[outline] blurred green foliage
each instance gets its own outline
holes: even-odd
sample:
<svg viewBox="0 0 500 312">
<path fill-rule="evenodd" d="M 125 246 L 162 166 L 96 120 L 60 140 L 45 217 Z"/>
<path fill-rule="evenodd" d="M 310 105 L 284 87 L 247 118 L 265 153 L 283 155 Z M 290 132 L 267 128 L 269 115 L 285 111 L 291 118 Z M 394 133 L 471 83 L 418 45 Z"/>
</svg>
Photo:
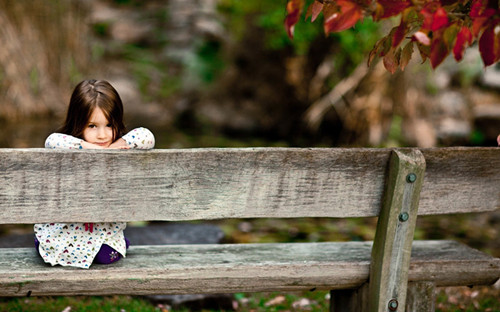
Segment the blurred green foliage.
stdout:
<svg viewBox="0 0 500 312">
<path fill-rule="evenodd" d="M 196 50 L 196 66 L 193 67 L 196 71 L 201 80 L 206 83 L 210 83 L 214 82 L 220 73 L 224 69 L 226 62 L 223 57 L 221 42 L 214 40 L 205 40 L 199 44 Z"/>
<path fill-rule="evenodd" d="M 478 130 L 473 130 L 471 133 L 470 137 L 470 141 L 472 145 L 476 146 L 480 146 L 485 144 L 486 139 L 485 134 Z"/>
<path fill-rule="evenodd" d="M 93 24 L 93 32 L 98 36 L 103 37 L 109 35 L 110 22 L 98 22 Z"/>
<path fill-rule="evenodd" d="M 286 2 L 258 0 L 252 1 L 222 0 L 219 3 L 219 11 L 225 16 L 226 28 L 231 30 L 237 39 L 243 37 L 249 25 L 253 25 L 263 30 L 261 33 L 264 39 L 266 47 L 271 50 L 292 49 L 296 55 L 304 55 L 308 53 L 312 45 L 316 44 L 318 39 L 325 37 L 323 26 L 323 17 L 322 13 L 315 22 L 311 22 L 309 18 L 305 19 L 307 7 L 312 1 L 308 1 L 301 18 L 295 27 L 293 41 L 288 37 L 283 24 L 286 14 Z M 379 26 L 368 17 L 353 28 L 331 36 L 338 46 L 338 50 L 333 56 L 338 63 L 347 62 L 358 64 L 363 61 L 368 52 L 379 38 Z"/>
<path fill-rule="evenodd" d="M 38 95 L 40 91 L 40 84 L 39 86 L 40 80 L 40 75 L 39 71 L 37 67 L 33 67 L 31 71 L 30 72 L 29 78 L 31 91 L 34 95 Z"/>
<path fill-rule="evenodd" d="M 383 147 L 395 147 L 406 146 L 405 140 L 404 137 L 401 132 L 403 120 L 402 116 L 398 115 L 394 115 L 392 119 L 390 127 L 388 136 L 386 142 Z"/>
</svg>

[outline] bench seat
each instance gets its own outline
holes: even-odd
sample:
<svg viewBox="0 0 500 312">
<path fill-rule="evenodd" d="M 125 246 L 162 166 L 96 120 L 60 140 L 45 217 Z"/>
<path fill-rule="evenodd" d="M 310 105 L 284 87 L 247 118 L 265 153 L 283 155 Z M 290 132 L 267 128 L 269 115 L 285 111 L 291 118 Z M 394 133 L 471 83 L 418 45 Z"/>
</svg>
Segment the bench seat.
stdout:
<svg viewBox="0 0 500 312">
<path fill-rule="evenodd" d="M 0 284 L 2 296 L 90 295 L 133 294 L 138 295 L 167 294 L 256 292 L 288 290 L 339 289 L 357 288 L 368 281 L 372 242 L 328 242 L 322 243 L 224 244 L 190 245 L 132 246 L 129 250 L 126 258 L 112 265 L 94 265 L 87 270 L 56 266 L 52 267 L 44 263 L 33 248 L 0 248 Z M 428 281 L 438 286 L 485 285 L 494 283 L 500 276 L 500 260 L 454 241 L 414 241 L 409 272 L 409 282 Z"/>
</svg>

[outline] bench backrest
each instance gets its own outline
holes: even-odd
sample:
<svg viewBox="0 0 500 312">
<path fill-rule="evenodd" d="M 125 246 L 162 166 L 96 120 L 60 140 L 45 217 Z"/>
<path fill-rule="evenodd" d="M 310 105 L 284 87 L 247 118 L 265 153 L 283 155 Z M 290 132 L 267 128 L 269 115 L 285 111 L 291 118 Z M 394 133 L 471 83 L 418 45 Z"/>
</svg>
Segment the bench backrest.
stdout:
<svg viewBox="0 0 500 312">
<path fill-rule="evenodd" d="M 137 151 L 79 151 L 36 149 L 0 149 L 0 224 L 55 222 L 89 222 L 163 220 L 170 221 L 233 218 L 362 217 L 379 215 L 387 175 L 391 149 L 325 148 L 306 149 L 298 148 L 244 148 L 240 149 L 184 149 Z M 418 211 L 420 215 L 492 211 L 500 208 L 500 148 L 437 148 L 421 150 L 426 162 L 425 174 Z"/>
</svg>

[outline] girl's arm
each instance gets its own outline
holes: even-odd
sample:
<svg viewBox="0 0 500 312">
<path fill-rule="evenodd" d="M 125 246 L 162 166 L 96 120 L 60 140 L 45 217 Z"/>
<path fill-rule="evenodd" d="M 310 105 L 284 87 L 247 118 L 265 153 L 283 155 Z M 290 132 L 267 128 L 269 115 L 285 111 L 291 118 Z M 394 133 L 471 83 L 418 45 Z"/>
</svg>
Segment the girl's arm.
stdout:
<svg viewBox="0 0 500 312">
<path fill-rule="evenodd" d="M 81 149 L 83 148 L 82 144 L 83 140 L 66 134 L 58 133 L 53 133 L 46 139 L 45 144 L 45 148 L 50 148 L 54 149 L 56 148 L 65 149 Z"/>
<path fill-rule="evenodd" d="M 152 132 L 146 128 L 140 127 L 141 128 L 136 128 L 132 130 L 126 134 L 120 139 L 113 143 L 110 147 L 119 147 L 125 143 L 129 147 L 133 149 L 150 149 L 154 148 L 155 140 L 154 136 Z"/>
<path fill-rule="evenodd" d="M 141 127 L 134 129 L 110 145 L 108 148 L 114 148 L 118 149 L 123 148 L 146 149 L 152 149 L 155 144 L 155 140 L 154 136 L 150 130 Z M 103 149 L 104 147 L 84 141 L 84 140 L 66 134 L 58 133 L 53 133 L 45 140 L 45 147 L 55 149 L 55 148 L 66 149 Z"/>
<path fill-rule="evenodd" d="M 45 148 L 60 149 L 103 149 L 103 147 L 95 144 L 90 143 L 78 138 L 74 137 L 70 135 L 59 133 L 53 133 L 45 140 Z"/>
</svg>

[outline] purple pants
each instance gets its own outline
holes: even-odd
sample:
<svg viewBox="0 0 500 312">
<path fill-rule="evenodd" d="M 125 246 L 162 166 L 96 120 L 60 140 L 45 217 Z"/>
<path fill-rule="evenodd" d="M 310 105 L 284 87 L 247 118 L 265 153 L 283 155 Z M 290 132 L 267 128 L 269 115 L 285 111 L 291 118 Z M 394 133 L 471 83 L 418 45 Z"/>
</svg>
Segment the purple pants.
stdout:
<svg viewBox="0 0 500 312">
<path fill-rule="evenodd" d="M 98 252 L 95 257 L 93 263 L 104 264 L 110 264 L 115 262 L 121 259 L 122 258 L 121 254 L 117 252 L 114 248 L 110 247 L 109 245 L 103 244 Z M 35 236 L 35 246 L 38 253 L 39 247 L 39 242 Z M 126 248 L 128 249 L 130 245 L 130 241 L 126 238 L 125 237 L 126 244 Z"/>
</svg>

